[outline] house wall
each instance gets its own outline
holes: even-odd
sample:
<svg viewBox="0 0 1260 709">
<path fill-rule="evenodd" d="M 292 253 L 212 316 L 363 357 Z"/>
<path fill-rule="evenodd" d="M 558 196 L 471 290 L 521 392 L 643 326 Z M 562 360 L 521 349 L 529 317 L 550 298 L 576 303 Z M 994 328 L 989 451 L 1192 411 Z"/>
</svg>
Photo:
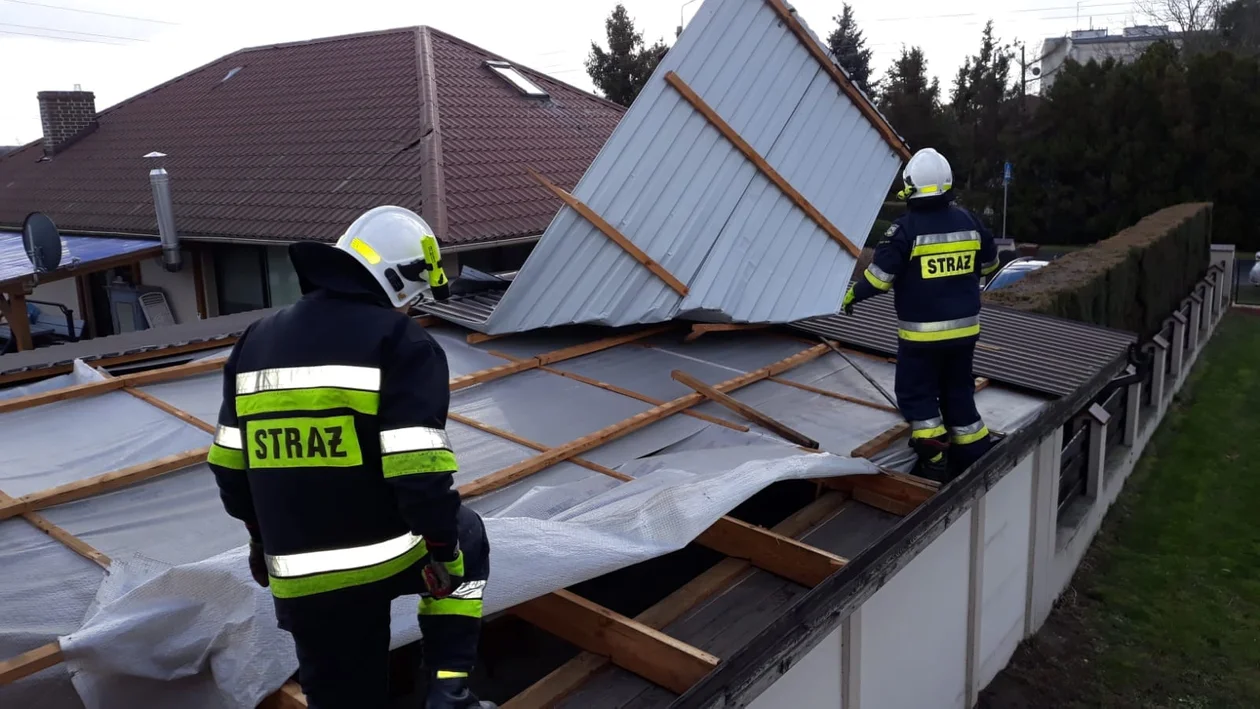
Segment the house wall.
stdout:
<svg viewBox="0 0 1260 709">
<path fill-rule="evenodd" d="M 75 278 L 67 278 L 37 286 L 34 291 L 28 298 L 34 300 L 58 303 L 75 311 L 74 318 L 83 320 L 83 314 L 79 312 L 78 293 Z M 44 308 L 43 313 L 45 317 L 62 317 L 59 310 Z"/>
<path fill-rule="evenodd" d="M 182 250 L 183 265 L 180 271 L 170 272 L 166 270 L 160 257 L 147 260 L 141 263 L 141 280 L 143 285 L 163 288 L 165 296 L 178 324 L 193 322 L 199 319 L 193 266 L 193 259 L 197 257 L 194 251 Z"/>
<path fill-rule="evenodd" d="M 1063 430 L 1059 426 L 1028 451 L 1015 467 L 840 624 L 838 628 L 750 705 L 759 709 L 794 706 L 822 709 L 904 709 L 973 707 L 979 694 L 1008 663 L 1020 641 L 1035 634 L 1070 581 L 1103 520 L 1207 342 L 1230 305 L 1231 292 L 1223 278 L 1218 288 L 1212 275 L 1204 283 L 1196 337 L 1191 336 L 1197 318 L 1178 328 L 1187 352 L 1180 370 L 1171 372 L 1162 385 L 1163 395 L 1133 415 L 1124 441 L 1105 446 L 1102 481 L 1094 496 L 1076 502 L 1084 508 L 1058 519 L 1058 476 Z M 1232 250 L 1227 257 L 1219 254 L 1226 275 L 1232 269 Z M 1140 402 L 1140 390 L 1131 387 L 1129 400 Z"/>
</svg>

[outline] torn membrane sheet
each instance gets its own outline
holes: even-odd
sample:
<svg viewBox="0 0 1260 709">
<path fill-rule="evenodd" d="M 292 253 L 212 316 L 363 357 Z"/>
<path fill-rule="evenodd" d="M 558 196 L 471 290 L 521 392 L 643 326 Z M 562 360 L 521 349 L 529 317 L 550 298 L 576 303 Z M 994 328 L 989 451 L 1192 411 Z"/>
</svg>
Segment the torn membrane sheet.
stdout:
<svg viewBox="0 0 1260 709">
<path fill-rule="evenodd" d="M 548 485 L 541 480 L 485 519 L 491 550 L 491 577 L 486 593 L 487 614 L 683 547 L 725 513 L 774 481 L 876 472 L 869 462 L 823 454 L 810 454 L 769 439 L 700 435 L 671 447 L 674 452 L 625 463 L 619 471 L 634 478 L 591 496 L 591 480 L 579 478 Z M 61 641 L 76 688 L 88 709 L 124 706 L 177 705 L 197 709 L 251 707 L 279 686 L 297 669 L 290 638 L 276 627 L 269 593 L 249 579 L 244 546 L 199 562 L 172 566 L 137 557 L 116 564 L 82 627 Z M 399 598 L 393 605 L 392 645 L 399 646 L 420 638 L 415 616 L 418 596 Z"/>
</svg>

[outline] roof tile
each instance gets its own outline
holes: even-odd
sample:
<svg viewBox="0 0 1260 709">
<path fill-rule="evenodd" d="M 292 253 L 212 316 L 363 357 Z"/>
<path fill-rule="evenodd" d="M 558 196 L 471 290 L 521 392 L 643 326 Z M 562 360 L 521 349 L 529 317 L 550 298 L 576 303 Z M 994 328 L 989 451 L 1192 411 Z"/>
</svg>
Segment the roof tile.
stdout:
<svg viewBox="0 0 1260 709">
<path fill-rule="evenodd" d="M 354 215 L 379 204 L 392 203 L 422 211 L 423 144 L 420 72 L 426 70 L 416 51 L 419 27 L 240 50 L 99 113 L 97 129 L 46 161 L 39 141 L 0 158 L 0 225 L 18 226 L 30 211 L 46 211 L 64 231 L 134 234 L 157 233 L 147 172 L 154 165 L 142 155 L 162 151 L 173 183 L 176 223 L 183 236 L 226 236 L 247 239 L 335 239 Z M 444 33 L 427 29 L 431 42 L 449 233 L 442 235 L 444 244 L 481 243 L 543 232 L 561 204 L 527 178 L 525 167 L 532 167 L 570 188 L 603 145 L 624 109 L 523 67 L 516 67 L 551 95 L 546 100 L 523 96 L 484 64 L 502 58 Z"/>
</svg>

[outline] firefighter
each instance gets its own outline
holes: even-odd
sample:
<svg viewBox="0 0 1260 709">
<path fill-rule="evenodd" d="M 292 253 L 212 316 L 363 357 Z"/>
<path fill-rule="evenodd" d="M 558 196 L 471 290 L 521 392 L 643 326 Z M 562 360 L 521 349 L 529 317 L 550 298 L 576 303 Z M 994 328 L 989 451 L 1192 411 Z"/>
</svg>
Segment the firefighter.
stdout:
<svg viewBox="0 0 1260 709">
<path fill-rule="evenodd" d="M 992 446 L 989 433 L 975 405 L 972 366 L 974 349 L 979 335 L 980 277 L 994 272 L 1000 263 L 992 234 L 971 212 L 953 204 L 952 171 L 948 161 L 934 149 L 924 148 L 913 155 L 903 171 L 904 189 L 898 195 L 907 201 L 907 213 L 895 221 L 876 250 L 872 262 L 846 294 L 842 308 L 850 315 L 856 302 L 893 289 L 899 336 L 895 389 L 898 406 L 911 427 L 911 445 L 918 457 L 915 474 L 944 483 L 958 475 Z"/>
<path fill-rule="evenodd" d="M 311 707 L 321 709 L 387 706 L 391 600 L 401 595 L 420 594 L 418 614 L 429 678 L 428 709 L 493 708 L 470 693 L 467 679 L 476 658 L 481 622 L 482 594 L 489 572 L 489 548 L 481 518 L 463 506 L 451 482 L 458 465 L 445 429 L 449 401 L 448 366 L 444 352 L 429 334 L 405 314 L 426 283 L 438 295 L 448 286 L 433 233 L 419 215 L 397 206 L 372 208 L 354 221 L 336 244 L 296 243 L 288 249 L 303 293 L 299 302 L 251 325 L 234 346 L 225 367 L 223 401 L 209 458 L 227 513 L 244 522 L 249 534 L 249 567 L 256 582 L 271 589 L 279 626 L 293 635 L 299 664 L 298 679 Z"/>
</svg>

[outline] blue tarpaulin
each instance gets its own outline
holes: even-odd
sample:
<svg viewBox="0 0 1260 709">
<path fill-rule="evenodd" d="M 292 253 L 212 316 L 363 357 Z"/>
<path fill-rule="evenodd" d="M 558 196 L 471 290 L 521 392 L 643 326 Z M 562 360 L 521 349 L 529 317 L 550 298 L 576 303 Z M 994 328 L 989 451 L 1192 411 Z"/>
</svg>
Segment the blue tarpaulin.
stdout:
<svg viewBox="0 0 1260 709">
<path fill-rule="evenodd" d="M 159 241 L 153 240 L 63 235 L 60 269 L 76 268 L 88 269 L 92 263 L 160 246 Z M 20 232 L 0 231 L 0 284 L 32 275 L 33 268 L 24 248 Z"/>
</svg>

